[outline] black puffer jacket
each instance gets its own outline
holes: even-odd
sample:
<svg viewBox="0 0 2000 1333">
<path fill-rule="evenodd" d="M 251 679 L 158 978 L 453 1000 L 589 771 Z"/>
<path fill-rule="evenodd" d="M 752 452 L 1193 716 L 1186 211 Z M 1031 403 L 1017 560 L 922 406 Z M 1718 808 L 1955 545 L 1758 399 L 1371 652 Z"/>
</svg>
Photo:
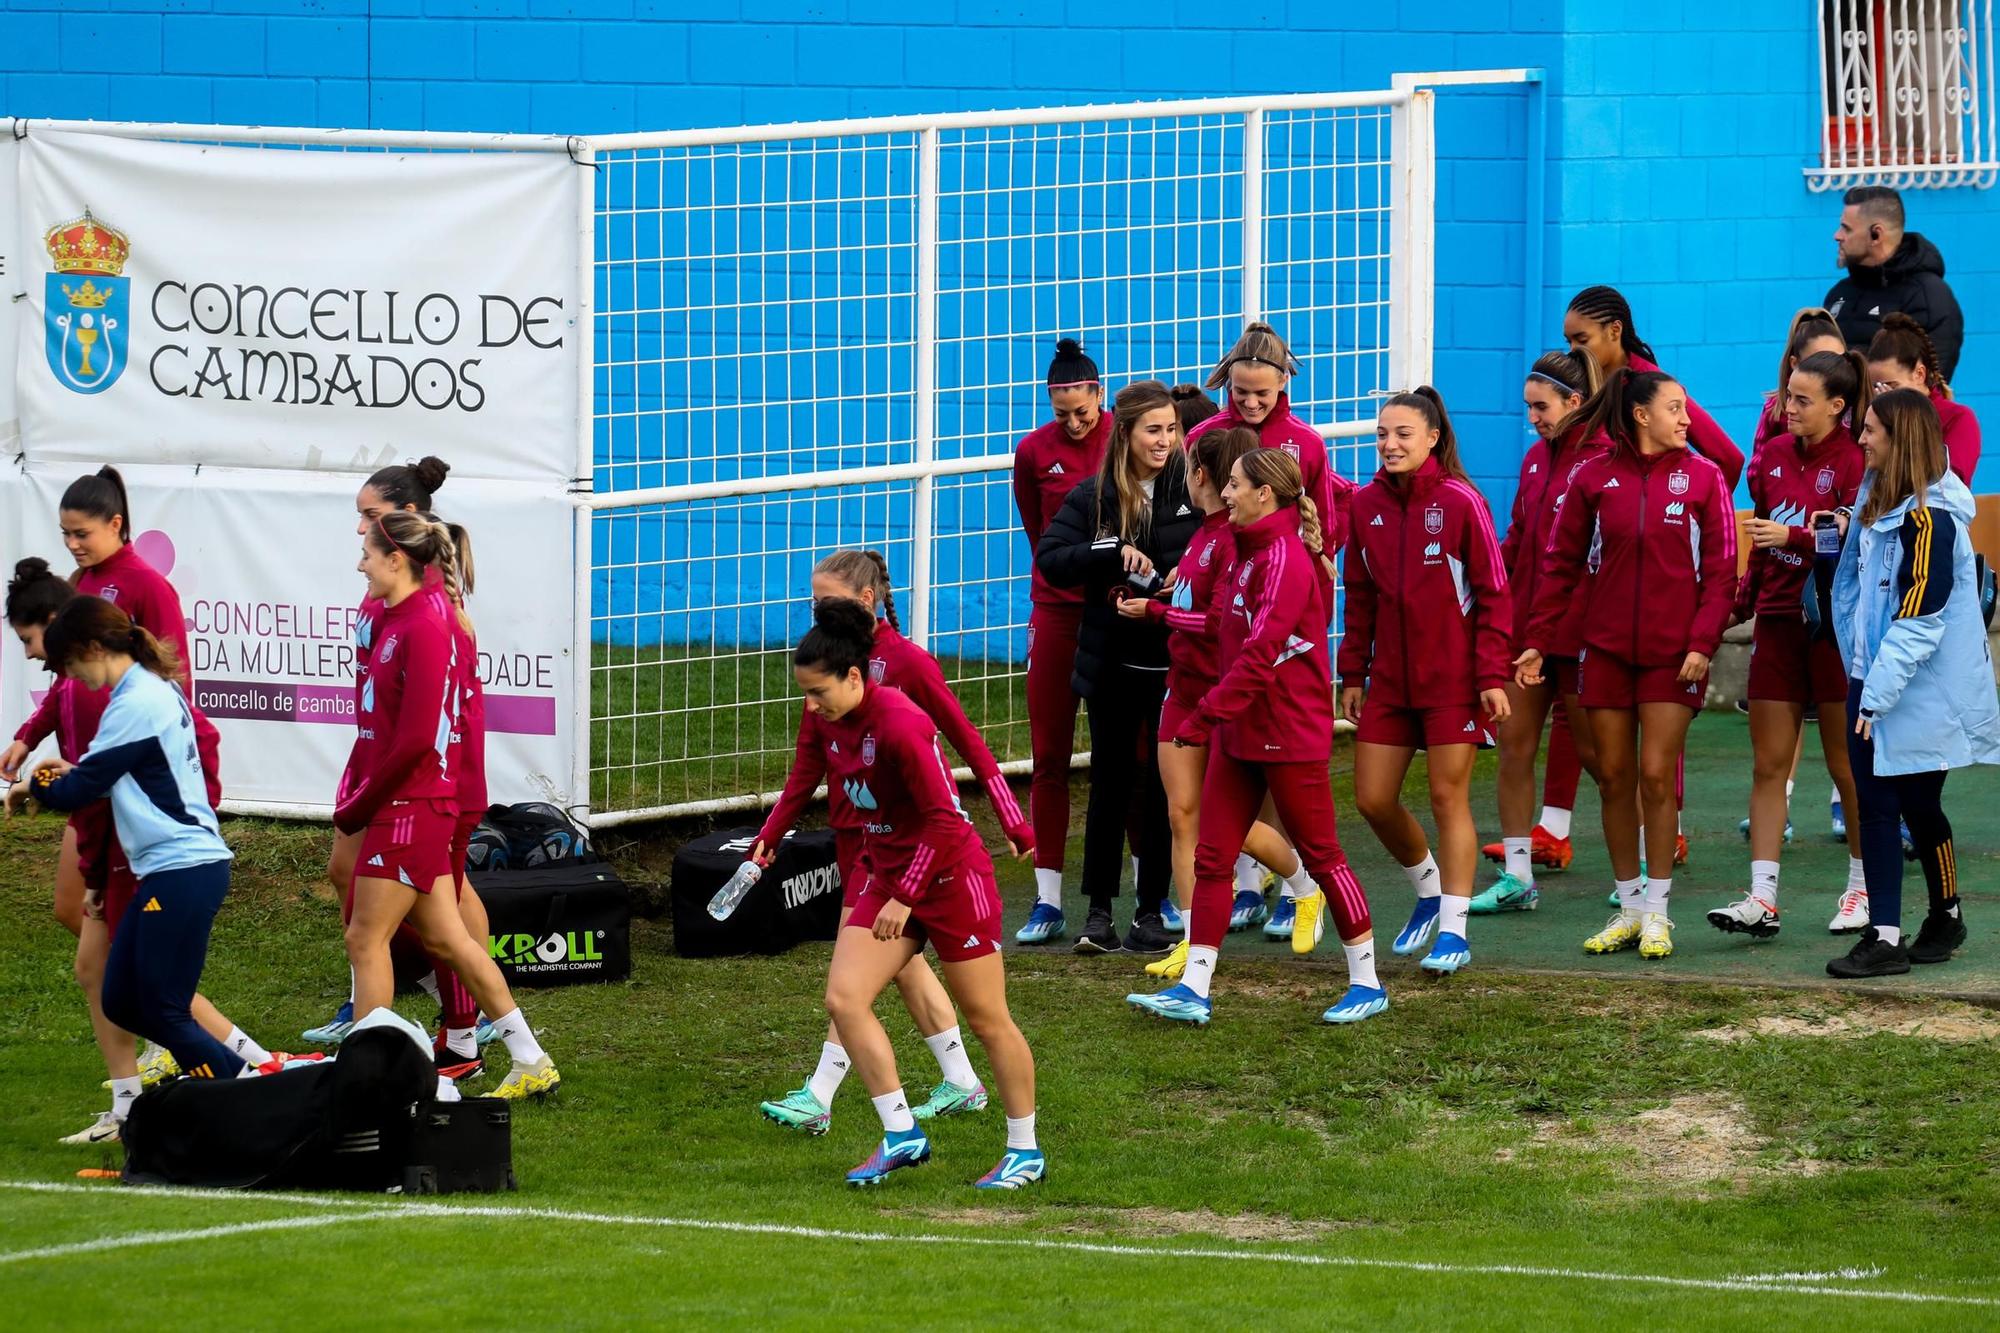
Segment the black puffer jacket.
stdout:
<svg viewBox="0 0 2000 1333">
<path fill-rule="evenodd" d="M 1115 532 L 1115 517 L 1098 517 L 1098 477 L 1090 477 L 1074 488 L 1042 534 L 1036 549 L 1036 567 L 1050 584 L 1082 588 L 1085 600 L 1071 685 L 1080 697 L 1089 698 L 1117 665 L 1164 671 L 1168 665 L 1167 632 L 1161 624 L 1117 616 L 1113 595 L 1126 579 L 1117 537 L 1103 534 Z M 1188 497 L 1184 459 L 1177 449 L 1155 481 L 1151 520 L 1135 544 L 1163 576 L 1177 565 L 1203 517 Z"/>
<path fill-rule="evenodd" d="M 1887 313 L 1900 311 L 1913 317 L 1932 338 L 1946 380 L 1954 378 L 1965 330 L 1962 312 L 1945 278 L 1945 262 L 1936 247 L 1919 233 L 1906 232 L 1895 253 L 1880 267 L 1849 265 L 1848 274 L 1831 288 L 1825 302 L 1850 348 L 1865 352 Z"/>
</svg>

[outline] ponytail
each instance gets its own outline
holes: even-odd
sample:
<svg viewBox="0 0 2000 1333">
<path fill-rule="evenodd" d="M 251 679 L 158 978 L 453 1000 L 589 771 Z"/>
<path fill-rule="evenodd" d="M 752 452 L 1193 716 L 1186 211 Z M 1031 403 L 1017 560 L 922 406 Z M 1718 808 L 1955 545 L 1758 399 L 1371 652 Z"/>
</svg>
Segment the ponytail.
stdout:
<svg viewBox="0 0 2000 1333">
<path fill-rule="evenodd" d="M 873 591 L 877 605 L 882 609 L 891 628 L 900 633 L 900 625 L 895 605 L 886 558 L 879 551 L 850 549 L 836 552 L 822 559 L 813 569 L 815 575 L 825 574 L 856 590 L 869 589 Z"/>
<path fill-rule="evenodd" d="M 1565 432 L 1578 426 L 1580 441 L 1586 441 L 1603 432 L 1620 449 L 1636 452 L 1638 447 L 1635 420 L 1636 409 L 1650 404 L 1665 385 L 1677 382 L 1663 371 L 1636 372 L 1625 366 L 1609 375 L 1602 386 L 1561 428 Z"/>
<path fill-rule="evenodd" d="M 793 656 L 794 666 L 816 669 L 841 679 L 857 668 L 865 672 L 873 648 L 876 625 L 874 616 L 857 602 L 845 599 L 830 599 L 814 607 L 814 626 L 799 642 Z"/>
<path fill-rule="evenodd" d="M 163 680 L 178 683 L 183 679 L 182 665 L 176 650 L 133 622 L 123 610 L 99 597 L 78 595 L 69 599 L 56 613 L 44 632 L 44 659 L 49 671 L 61 676 L 83 650 L 93 647 L 106 652 L 123 653 Z"/>
<path fill-rule="evenodd" d="M 1867 372 L 1867 360 L 1861 352 L 1850 349 L 1841 353 L 1821 352 L 1807 357 L 1798 364 L 1794 373 L 1805 373 L 1819 380 L 1827 396 L 1843 400 L 1843 418 L 1852 424 L 1857 434 L 1869 408 L 1871 387 Z"/>
<path fill-rule="evenodd" d="M 1620 327 L 1620 346 L 1628 359 L 1635 355 L 1655 363 L 1658 359 L 1651 347 L 1638 335 L 1630 305 L 1618 290 L 1607 285 L 1594 285 L 1579 291 L 1569 304 L 1567 311 L 1599 324 L 1619 323 Z"/>
<path fill-rule="evenodd" d="M 428 511 L 432 509 L 434 493 L 443 485 L 451 467 L 436 456 L 425 456 L 413 464 L 393 465 L 380 469 L 369 477 L 364 486 L 374 490 L 381 499 L 392 508 Z"/>
<path fill-rule="evenodd" d="M 1776 397 L 1781 404 L 1788 389 L 1790 373 L 1798 368 L 1807 345 L 1816 340 L 1829 337 L 1844 342 L 1844 337 L 1832 316 L 1824 308 L 1806 307 L 1796 313 L 1789 328 L 1780 368 Z M 1858 423 L 1861 419 L 1858 414 L 1854 419 Z"/>
<path fill-rule="evenodd" d="M 411 564 L 421 585 L 424 570 L 431 567 L 438 569 L 445 594 L 456 609 L 460 625 L 470 634 L 473 626 L 463 606 L 469 586 L 459 565 L 460 546 L 451 526 L 432 516 L 401 510 L 392 510 L 378 517 L 366 540 L 382 554 L 401 553 Z M 466 540 L 469 553 L 469 539 L 460 528 L 457 533 Z"/>
<path fill-rule="evenodd" d="M 120 522 L 119 534 L 122 542 L 128 544 L 134 539 L 127 488 L 120 472 L 114 467 L 107 465 L 100 468 L 97 473 L 75 479 L 65 491 L 59 503 L 59 510 L 79 512 L 107 523 L 115 518 Z"/>
<path fill-rule="evenodd" d="M 1383 404 L 1383 408 L 1401 407 L 1416 411 L 1425 418 L 1428 428 L 1437 432 L 1438 437 L 1432 451 L 1445 475 L 1459 481 L 1470 482 L 1460 458 L 1454 431 L 1440 392 L 1430 385 L 1420 385 L 1416 389 L 1392 395 Z"/>
<path fill-rule="evenodd" d="M 1921 365 L 1926 373 L 1926 388 L 1947 398 L 1952 397 L 1951 389 L 1945 378 L 1933 340 L 1920 323 L 1905 312 L 1897 311 L 1884 316 L 1881 326 L 1869 344 L 1866 355 L 1867 362 L 1891 362 L 1910 372 Z"/>
<path fill-rule="evenodd" d="M 1545 352 L 1535 360 L 1528 373 L 1528 378 L 1540 380 L 1553 386 L 1562 397 L 1589 398 L 1600 385 L 1602 376 L 1594 359 L 1587 356 L 1558 350 Z"/>
<path fill-rule="evenodd" d="M 1209 430 L 1188 446 L 1189 467 L 1200 469 L 1208 479 L 1208 484 L 1219 492 L 1228 479 L 1231 470 L 1240 457 L 1261 446 L 1258 433 L 1246 425 Z"/>
<path fill-rule="evenodd" d="M 1310 553 L 1317 557 L 1324 557 L 1324 535 L 1316 504 L 1310 496 L 1301 493 L 1295 502 L 1299 517 L 1299 533 L 1302 543 Z"/>
</svg>

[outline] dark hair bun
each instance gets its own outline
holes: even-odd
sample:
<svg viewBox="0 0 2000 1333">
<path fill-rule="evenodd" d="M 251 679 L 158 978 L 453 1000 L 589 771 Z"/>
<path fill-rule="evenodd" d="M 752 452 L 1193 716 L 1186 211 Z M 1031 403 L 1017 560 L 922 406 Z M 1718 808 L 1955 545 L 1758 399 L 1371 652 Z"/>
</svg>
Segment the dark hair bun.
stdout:
<svg viewBox="0 0 2000 1333">
<path fill-rule="evenodd" d="M 412 466 L 412 473 L 426 492 L 434 492 L 443 485 L 450 470 L 449 464 L 434 456 L 425 456 Z"/>
<path fill-rule="evenodd" d="M 859 640 L 864 643 L 872 642 L 876 627 L 875 616 L 858 601 L 841 597 L 822 600 L 814 609 L 815 625 L 822 630 L 843 639 Z"/>
<path fill-rule="evenodd" d="M 31 556 L 18 561 L 15 568 L 13 581 L 17 583 L 39 579 L 50 574 L 51 567 L 44 558 Z"/>
<path fill-rule="evenodd" d="M 1056 344 L 1056 355 L 1068 357 L 1080 355 L 1083 350 L 1079 341 L 1073 338 L 1059 338 Z"/>
<path fill-rule="evenodd" d="M 1926 332 L 1920 322 L 1904 311 L 1893 311 L 1882 317 L 1880 328 L 1887 330 L 1901 330 L 1921 333 Z"/>
<path fill-rule="evenodd" d="M 1199 385 L 1189 382 L 1184 382 L 1171 387 L 1169 391 L 1170 397 L 1177 401 L 1185 401 L 1206 396 L 1204 389 Z"/>
</svg>

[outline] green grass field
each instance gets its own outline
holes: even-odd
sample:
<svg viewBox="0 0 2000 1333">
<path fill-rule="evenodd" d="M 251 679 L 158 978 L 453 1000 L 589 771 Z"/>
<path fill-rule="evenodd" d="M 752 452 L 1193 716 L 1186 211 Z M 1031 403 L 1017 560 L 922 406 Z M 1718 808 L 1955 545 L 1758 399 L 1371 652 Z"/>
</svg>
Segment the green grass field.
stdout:
<svg viewBox="0 0 2000 1333">
<path fill-rule="evenodd" d="M 49 818 L 0 825 L 0 1060 L 9 1113 L 0 1123 L 0 1290 L 27 1328 L 99 1328 L 137 1314 L 166 1325 L 629 1327 L 687 1317 L 708 1325 L 1214 1327 L 1990 1327 L 2000 1320 L 2000 1014 L 1922 989 L 2000 993 L 1994 980 L 1998 782 L 1981 774 L 1952 786 L 1974 943 L 1945 973 L 1850 990 L 1765 988 L 1758 981 L 1804 982 L 1838 948 L 1823 932 L 1824 879 L 1843 854 L 1823 838 L 1824 776 L 1800 781 L 1801 837 L 1786 865 L 1801 887 L 1782 938 L 1753 955 L 1701 925 L 1698 908 L 1735 889 L 1746 853 L 1732 831 L 1748 769 L 1740 718 L 1704 719 L 1690 776 L 1696 846 L 1676 959 L 1561 976 L 1605 886 L 1591 808 L 1579 813 L 1580 857 L 1541 913 L 1474 922 L 1475 966 L 1447 983 L 1426 985 L 1402 959 L 1385 969 L 1395 1008 L 1354 1030 L 1324 1028 L 1317 1015 L 1342 984 L 1336 955 L 1302 962 L 1236 935 L 1224 952 L 1214 1025 L 1197 1032 L 1141 1020 L 1121 1003 L 1142 981 L 1136 960 L 1021 950 L 1009 954 L 1011 998 L 1040 1061 L 1040 1128 L 1053 1173 L 1036 1191 L 993 1199 L 967 1187 L 1000 1153 L 999 1109 L 938 1125 L 933 1164 L 863 1194 L 839 1183 L 878 1132 L 861 1089 L 849 1081 L 825 1139 L 795 1139 L 757 1119 L 753 1104 L 799 1083 L 820 1040 L 824 945 L 769 959 L 679 960 L 664 925 L 638 922 L 630 984 L 522 993 L 566 1077 L 562 1094 L 516 1118 L 517 1194 L 436 1200 L 164 1194 L 76 1181 L 77 1169 L 116 1166 L 117 1153 L 55 1146 L 101 1107 L 98 1060 L 67 968 L 71 942 L 45 911 L 58 824 Z M 314 892 L 324 831 L 236 820 L 237 886 L 219 921 L 203 989 L 269 1045 L 327 1017 L 347 984 L 333 908 Z M 1407 891 L 1356 820 L 1343 831 L 1386 930 L 1407 911 Z M 891 997 L 884 1007 L 909 1086 L 927 1086 L 936 1069 Z M 671 846 L 621 837 L 607 848 L 635 878 L 657 877 Z M 1002 868 L 1011 926 L 1030 898 L 1025 869 Z"/>
</svg>

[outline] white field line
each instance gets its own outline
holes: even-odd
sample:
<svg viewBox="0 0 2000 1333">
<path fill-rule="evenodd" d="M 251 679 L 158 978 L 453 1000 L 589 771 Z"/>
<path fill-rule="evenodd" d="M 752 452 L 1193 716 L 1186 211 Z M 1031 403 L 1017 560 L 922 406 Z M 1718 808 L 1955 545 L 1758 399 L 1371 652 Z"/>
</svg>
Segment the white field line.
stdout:
<svg viewBox="0 0 2000 1333">
<path fill-rule="evenodd" d="M 54 1259 L 125 1248 L 204 1241 L 260 1232 L 306 1229 L 356 1222 L 387 1219 L 405 1215 L 409 1210 L 399 1207 L 357 1211 L 325 1212 L 316 1214 L 270 1219 L 203 1228 L 132 1233 L 100 1237 L 84 1241 L 0 1253 L 0 1265 L 29 1261 Z"/>
<path fill-rule="evenodd" d="M 352 1200 L 315 1196 L 162 1189 L 96 1187 L 65 1183 L 0 1181 L 0 1189 L 124 1198 L 225 1199 L 251 1202 L 288 1201 L 341 1210 L 340 1221 L 404 1216 L 486 1218 L 626 1227 L 643 1227 L 866 1244 L 981 1248 L 1113 1256 L 1141 1259 L 1175 1259 L 1426 1273 L 1444 1276 L 1492 1276 L 1775 1295 L 1814 1295 L 1837 1299 L 2000 1309 L 2000 1298 L 1899 1290 L 1828 1286 L 1817 1281 L 1794 1283 L 1774 1277 L 1706 1279 L 1659 1274 L 1507 1264 L 1469 1264 L 1193 1246 L 1162 1247 L 1038 1238 L 859 1231 L 780 1224 L 601 1213 L 551 1208 L 410 1203 L 383 1208 L 378 1200 Z M 196 1233 L 149 1233 L 176 1239 Z M 296 1226 L 313 1220 L 289 1219 Z"/>
<path fill-rule="evenodd" d="M 1750 1283 L 1776 1284 L 1815 1283 L 1829 1281 L 1852 1281 L 1869 1280 L 1884 1276 L 1887 1270 L 1879 1266 L 1845 1267 L 1828 1271 L 1814 1271 L 1734 1275 L 1731 1280 Z"/>
</svg>

